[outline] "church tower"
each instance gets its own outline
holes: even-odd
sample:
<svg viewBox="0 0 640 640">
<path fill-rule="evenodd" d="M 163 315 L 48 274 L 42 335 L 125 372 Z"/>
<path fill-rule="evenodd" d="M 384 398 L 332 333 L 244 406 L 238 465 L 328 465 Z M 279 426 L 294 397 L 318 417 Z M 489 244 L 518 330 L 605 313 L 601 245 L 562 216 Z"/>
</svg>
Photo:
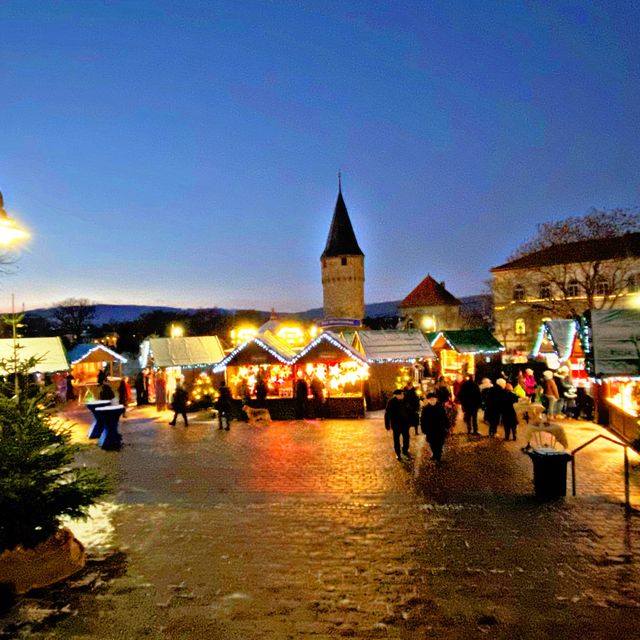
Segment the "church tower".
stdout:
<svg viewBox="0 0 640 640">
<path fill-rule="evenodd" d="M 321 256 L 321 265 L 323 292 L 324 319 L 340 318 L 362 321 L 364 317 L 364 254 L 358 244 L 341 191 L 341 183 L 339 179 L 339 191 L 325 248 Z"/>
</svg>

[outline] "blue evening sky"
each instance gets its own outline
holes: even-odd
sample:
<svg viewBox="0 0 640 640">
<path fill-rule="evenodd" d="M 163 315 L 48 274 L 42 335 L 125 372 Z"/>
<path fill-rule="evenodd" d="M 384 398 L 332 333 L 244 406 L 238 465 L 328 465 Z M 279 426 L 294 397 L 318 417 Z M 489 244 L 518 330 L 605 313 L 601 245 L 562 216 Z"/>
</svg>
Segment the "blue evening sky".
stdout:
<svg viewBox="0 0 640 640">
<path fill-rule="evenodd" d="M 0 277 L 0 309 L 8 308 L 12 291 L 28 309 L 76 296 L 107 303 L 237 307 L 294 311 L 322 305 L 320 262 L 337 194 L 337 171 L 343 171 L 343 192 L 360 246 L 366 254 L 366 303 L 403 298 L 430 272 L 458 297 L 482 292 L 491 267 L 499 264 L 543 222 L 584 213 L 591 207 L 632 207 L 640 204 L 640 3 L 633 1 L 570 2 L 465 0 L 380 2 L 334 1 L 52 1 L 6 0 L 0 4 L 0 76 L 2 80 L 0 182 L 7 210 L 31 229 L 33 237 L 15 275 Z"/>
</svg>

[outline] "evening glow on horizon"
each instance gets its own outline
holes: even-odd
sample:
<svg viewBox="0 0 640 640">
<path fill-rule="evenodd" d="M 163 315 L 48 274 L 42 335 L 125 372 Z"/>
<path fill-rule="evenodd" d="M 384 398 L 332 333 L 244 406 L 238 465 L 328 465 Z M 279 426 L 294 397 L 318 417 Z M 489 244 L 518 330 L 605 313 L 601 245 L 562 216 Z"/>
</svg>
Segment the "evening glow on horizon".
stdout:
<svg viewBox="0 0 640 640">
<path fill-rule="evenodd" d="M 322 306 L 320 262 L 336 200 L 338 171 L 342 171 L 342 190 L 357 239 L 365 255 L 365 302 L 401 300 L 429 273 L 457 297 L 483 293 L 490 268 L 500 264 L 544 222 L 583 214 L 590 208 L 637 207 L 640 203 L 640 46 L 640 5 L 630 2 L 399 2 L 347 1 L 218 2 L 186 0 L 125 3 L 72 2 L 7 2 L 0 5 L 3 84 L 0 186 L 6 211 L 32 234 L 14 273 L 0 279 L 0 312 L 10 309 L 11 292 L 28 310 L 73 297 L 104 303 L 299 311 Z"/>
</svg>

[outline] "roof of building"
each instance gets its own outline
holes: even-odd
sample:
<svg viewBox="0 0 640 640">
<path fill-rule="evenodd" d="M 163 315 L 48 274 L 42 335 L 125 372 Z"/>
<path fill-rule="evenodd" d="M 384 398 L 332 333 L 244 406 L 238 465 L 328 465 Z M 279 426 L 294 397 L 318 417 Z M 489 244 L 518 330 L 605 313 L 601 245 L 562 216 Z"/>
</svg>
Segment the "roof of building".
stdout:
<svg viewBox="0 0 640 640">
<path fill-rule="evenodd" d="M 505 349 L 503 346 L 491 333 L 488 329 L 482 328 L 477 329 L 453 330 L 447 330 L 427 333 L 427 337 L 433 347 L 441 336 L 451 348 L 460 353 L 496 353 Z"/>
<path fill-rule="evenodd" d="M 234 349 L 214 367 L 214 372 L 221 372 L 228 366 L 253 365 L 276 364 L 289 364 L 295 356 L 295 351 L 288 345 L 281 341 L 270 332 L 266 331 L 265 333 L 253 337 L 238 346 Z"/>
<path fill-rule="evenodd" d="M 104 345 L 95 343 L 80 343 L 70 350 L 67 356 L 70 363 L 75 364 L 82 362 L 98 362 L 107 360 L 117 360 L 123 363 L 127 363 L 127 359 Z"/>
<path fill-rule="evenodd" d="M 576 320 L 570 319 L 555 319 L 545 321 L 541 324 L 535 344 L 532 350 L 532 356 L 536 357 L 541 353 L 544 339 L 546 337 L 553 347 L 561 361 L 567 360 L 571 356 L 578 331 L 578 324 Z"/>
<path fill-rule="evenodd" d="M 39 358 L 38 364 L 31 368 L 30 372 L 52 373 L 58 371 L 65 371 L 69 369 L 69 365 L 62 342 L 59 337 L 42 337 L 38 338 L 18 338 L 17 343 L 19 347 L 18 356 L 19 360 L 26 360 L 32 357 Z M 12 338 L 7 339 L 0 339 L 0 360 L 9 361 L 13 359 L 14 355 L 14 342 Z"/>
<path fill-rule="evenodd" d="M 550 266 L 558 264 L 568 264 L 580 262 L 590 262 L 598 260 L 608 260 L 633 257 L 640 257 L 640 233 L 631 233 L 619 237 L 585 240 L 562 244 L 554 245 L 492 268 L 492 272 L 526 268 L 532 268 Z"/>
<path fill-rule="evenodd" d="M 172 337 L 152 338 L 148 339 L 148 357 L 153 358 L 153 366 L 161 368 L 183 366 L 201 366 L 214 365 L 223 359 L 225 354 L 218 336 L 189 336 L 187 337 Z M 144 368 L 148 363 L 141 363 Z"/>
<path fill-rule="evenodd" d="M 640 323 L 640 310 L 623 309 L 611 310 L 592 310 L 590 316 L 592 344 L 592 352 L 587 356 L 593 363 L 593 371 L 596 377 L 631 377 L 640 379 Z"/>
<path fill-rule="evenodd" d="M 433 277 L 428 274 L 399 304 L 399 308 L 427 307 L 445 305 L 459 305 L 462 303 L 445 289 L 444 283 L 438 283 Z"/>
<path fill-rule="evenodd" d="M 332 360 L 354 360 L 365 364 L 366 361 L 363 355 L 353 347 L 347 343 L 337 334 L 330 331 L 325 331 L 320 334 L 295 356 L 292 363 L 305 362 L 319 362 L 324 361 L 328 363 Z"/>
<path fill-rule="evenodd" d="M 347 255 L 364 255 L 358 244 L 340 188 L 338 195 L 330 228 L 325 248 L 320 258 L 333 257 Z"/>
<path fill-rule="evenodd" d="M 363 353 L 368 363 L 397 362 L 409 362 L 421 359 L 435 358 L 434 351 L 422 332 L 418 330 L 369 330 L 369 331 L 357 331 L 353 338 L 353 346 Z"/>
</svg>

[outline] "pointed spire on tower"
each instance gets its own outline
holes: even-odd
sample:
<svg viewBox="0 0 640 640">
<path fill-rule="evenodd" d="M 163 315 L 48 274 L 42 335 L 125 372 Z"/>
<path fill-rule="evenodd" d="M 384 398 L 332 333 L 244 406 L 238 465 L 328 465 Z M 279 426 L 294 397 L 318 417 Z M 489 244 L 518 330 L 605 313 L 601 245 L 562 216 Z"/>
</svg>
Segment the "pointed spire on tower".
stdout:
<svg viewBox="0 0 640 640">
<path fill-rule="evenodd" d="M 339 193 L 341 193 L 341 172 L 339 169 L 338 174 L 338 181 Z"/>
<path fill-rule="evenodd" d="M 341 191 L 341 171 L 338 174 L 338 183 L 339 191 L 329 232 L 325 248 L 320 258 L 350 255 L 364 255 L 358 244 Z"/>
</svg>

